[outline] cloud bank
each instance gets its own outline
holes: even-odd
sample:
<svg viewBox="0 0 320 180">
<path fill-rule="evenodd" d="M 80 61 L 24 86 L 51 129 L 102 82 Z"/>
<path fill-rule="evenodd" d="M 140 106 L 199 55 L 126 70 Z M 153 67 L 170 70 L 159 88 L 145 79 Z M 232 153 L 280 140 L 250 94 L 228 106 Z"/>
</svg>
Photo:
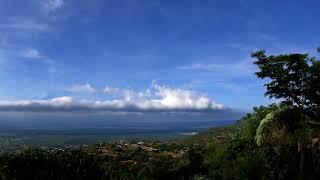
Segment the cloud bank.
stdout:
<svg viewBox="0 0 320 180">
<path fill-rule="evenodd" d="M 180 89 L 175 89 L 155 84 L 149 89 L 140 92 L 129 89 L 107 87 L 101 90 L 97 90 L 88 84 L 80 85 L 74 86 L 71 90 L 75 92 L 100 93 L 116 95 L 119 98 L 115 98 L 100 100 L 95 100 L 79 99 L 69 96 L 65 96 L 42 100 L 28 100 L 0 101 L 0 111 L 51 111 L 55 110 L 64 111 L 77 110 L 86 111 L 165 111 L 177 111 L 181 110 L 194 111 L 207 111 L 224 109 L 223 105 L 215 102 L 215 101 L 208 97 L 200 94 L 193 91 Z"/>
</svg>

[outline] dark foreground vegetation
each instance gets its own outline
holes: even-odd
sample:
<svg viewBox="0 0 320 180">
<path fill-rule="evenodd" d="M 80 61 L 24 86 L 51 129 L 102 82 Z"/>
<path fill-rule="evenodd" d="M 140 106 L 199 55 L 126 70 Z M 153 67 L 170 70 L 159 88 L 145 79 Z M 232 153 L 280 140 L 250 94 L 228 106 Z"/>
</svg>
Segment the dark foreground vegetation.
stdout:
<svg viewBox="0 0 320 180">
<path fill-rule="evenodd" d="M 266 107 L 262 106 L 253 108 L 253 112 L 248 114 L 232 126 L 216 128 L 175 143 L 153 142 L 134 142 L 104 143 L 81 148 L 77 150 L 61 149 L 27 149 L 15 154 L 2 154 L 0 158 L 0 179 L 7 179 L 320 179 L 320 150 L 319 139 L 320 117 L 320 61 L 303 54 L 294 54 L 275 56 L 267 56 L 263 50 L 251 55 L 257 59 L 256 63 L 260 70 L 256 74 L 259 78 L 267 79 L 266 88 L 266 95 L 281 100 L 280 104 L 273 104 Z"/>
</svg>

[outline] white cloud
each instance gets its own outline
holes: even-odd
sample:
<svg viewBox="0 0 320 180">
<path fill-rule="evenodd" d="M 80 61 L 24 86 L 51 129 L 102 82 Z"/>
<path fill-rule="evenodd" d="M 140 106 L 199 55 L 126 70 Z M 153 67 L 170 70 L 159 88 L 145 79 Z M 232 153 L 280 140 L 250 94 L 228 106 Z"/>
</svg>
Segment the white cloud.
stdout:
<svg viewBox="0 0 320 180">
<path fill-rule="evenodd" d="M 55 11 L 60 8 L 63 7 L 64 3 L 64 1 L 62 0 L 44 0 L 42 3 L 43 7 L 48 11 L 51 12 Z"/>
<path fill-rule="evenodd" d="M 148 89 L 144 91 L 139 92 L 132 89 L 121 88 L 117 88 L 108 86 L 106 86 L 101 92 L 105 94 L 109 94 L 119 96 L 123 99 L 127 101 L 130 101 L 139 99 L 143 98 L 147 98 L 151 97 L 151 91 L 152 90 Z"/>
<path fill-rule="evenodd" d="M 22 106 L 37 105 L 41 105 L 58 106 L 67 106 L 72 104 L 73 103 L 73 99 L 72 97 L 62 96 L 63 97 L 59 97 L 48 100 L 26 100 L 8 101 L 0 101 L 0 107 L 3 106 L 19 106 L 24 107 Z"/>
<path fill-rule="evenodd" d="M 192 91 L 179 89 L 173 89 L 162 86 L 157 85 L 153 85 L 156 91 L 156 95 L 160 98 L 152 100 L 155 104 L 159 104 L 161 106 L 169 108 L 179 108 L 183 107 L 184 108 L 201 109 L 222 108 L 222 104 L 217 104 L 212 100 L 206 96 L 200 95 Z"/>
<path fill-rule="evenodd" d="M 80 92 L 89 93 L 93 93 L 97 91 L 89 84 L 87 82 L 86 84 L 80 85 L 76 85 L 69 89 L 69 91 L 74 92 Z"/>
<path fill-rule="evenodd" d="M 34 59 L 41 60 L 40 62 L 44 63 L 48 65 L 52 68 L 53 68 L 54 62 L 53 60 L 45 56 L 41 55 L 41 53 L 37 50 L 33 48 L 27 48 L 23 50 L 22 50 L 20 57 L 30 59 Z"/>
<path fill-rule="evenodd" d="M 199 109 L 222 108 L 223 106 L 214 102 L 213 100 L 205 96 L 199 94 L 193 91 L 180 89 L 175 89 L 155 84 L 153 84 L 151 88 L 144 91 L 135 91 L 131 89 L 123 89 L 117 88 L 107 87 L 102 91 L 105 93 L 116 94 L 121 96 L 123 101 L 139 108 L 144 109 L 152 108 L 157 109 L 178 109 L 182 108 L 191 109 Z"/>
<path fill-rule="evenodd" d="M 109 86 L 107 86 L 101 91 L 104 93 L 113 93 L 111 94 L 115 93 L 119 93 L 119 91 L 122 91 L 118 88 L 114 88 Z"/>
<path fill-rule="evenodd" d="M 223 105 L 216 103 L 208 97 L 200 94 L 193 91 L 180 89 L 174 89 L 167 87 L 154 84 L 152 88 L 142 92 L 138 92 L 131 90 L 123 89 L 119 89 L 114 93 L 119 93 L 123 95 L 121 98 L 96 101 L 91 100 L 77 99 L 65 96 L 46 100 L 29 100 L 7 101 L 0 101 L 0 110 L 44 110 L 49 110 L 53 109 L 66 110 L 70 109 L 75 110 L 124 110 L 148 111 L 149 110 L 163 110 L 167 111 L 174 110 L 210 110 L 223 109 Z M 96 91 L 88 84 L 74 87 L 73 91 L 79 91 L 83 92 Z"/>
<path fill-rule="evenodd" d="M 35 59 L 39 59 L 44 57 L 42 56 L 41 56 L 38 50 L 30 48 L 23 50 L 22 55 L 22 57 L 26 58 Z"/>
</svg>

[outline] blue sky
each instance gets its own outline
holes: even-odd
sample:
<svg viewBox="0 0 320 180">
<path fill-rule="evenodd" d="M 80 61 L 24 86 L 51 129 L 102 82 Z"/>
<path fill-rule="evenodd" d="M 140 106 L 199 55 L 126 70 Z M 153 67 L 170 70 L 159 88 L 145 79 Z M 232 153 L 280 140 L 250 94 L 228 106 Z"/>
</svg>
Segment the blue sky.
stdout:
<svg viewBox="0 0 320 180">
<path fill-rule="evenodd" d="M 315 54 L 316 47 L 319 46 L 320 38 L 319 34 L 320 4 L 319 0 L 276 0 L 263 1 L 259 0 L 205 0 L 201 1 L 183 0 L 165 0 L 161 1 L 138 0 L 2 0 L 0 8 L 0 98 L 5 107 L 11 103 L 56 104 L 75 104 L 89 102 L 86 106 L 98 106 L 96 102 L 115 103 L 118 107 L 122 103 L 129 102 L 129 106 L 160 108 L 193 108 L 197 109 L 208 106 L 216 108 L 225 107 L 247 110 L 254 106 L 272 103 L 264 95 L 263 83 L 253 75 L 256 69 L 250 56 L 251 51 L 266 49 L 268 53 L 276 53 L 298 52 Z M 137 106 L 133 101 L 141 102 Z"/>
</svg>

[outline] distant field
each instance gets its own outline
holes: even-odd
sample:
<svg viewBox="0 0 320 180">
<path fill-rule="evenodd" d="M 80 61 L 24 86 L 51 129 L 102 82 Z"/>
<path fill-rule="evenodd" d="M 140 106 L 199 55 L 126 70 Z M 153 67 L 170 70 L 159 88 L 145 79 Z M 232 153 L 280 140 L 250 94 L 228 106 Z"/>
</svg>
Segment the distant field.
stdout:
<svg viewBox="0 0 320 180">
<path fill-rule="evenodd" d="M 67 145 L 78 146 L 86 144 L 90 144 L 108 141 L 131 140 L 141 140 L 164 141 L 173 141 L 183 137 L 189 136 L 196 133 L 205 131 L 212 127 L 222 126 L 230 124 L 235 121 L 213 121 L 209 122 L 190 123 L 178 124 L 169 124 L 165 129 L 163 125 L 161 128 L 153 127 L 148 127 L 144 128 L 140 127 L 132 128 L 115 128 L 117 127 L 108 128 L 75 129 L 2 129 L 0 132 L 0 147 L 2 152 L 7 151 L 13 151 L 21 149 L 24 147 L 62 147 Z"/>
</svg>

